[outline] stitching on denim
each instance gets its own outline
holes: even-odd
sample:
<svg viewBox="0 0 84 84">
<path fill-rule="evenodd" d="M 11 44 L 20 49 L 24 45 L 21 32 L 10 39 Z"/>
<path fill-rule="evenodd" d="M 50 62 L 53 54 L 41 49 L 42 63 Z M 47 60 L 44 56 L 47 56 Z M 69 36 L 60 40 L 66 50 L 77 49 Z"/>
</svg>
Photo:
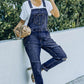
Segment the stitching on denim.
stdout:
<svg viewBox="0 0 84 84">
<path fill-rule="evenodd" d="M 48 66 L 49 68 L 49 65 L 53 64 L 55 61 L 55 59 L 52 63 L 48 64 L 47 68 Z"/>
<path fill-rule="evenodd" d="M 47 47 L 47 49 L 53 53 L 55 53 L 56 56 L 57 54 L 56 53 Z M 52 63 L 48 64 L 48 66 L 47 67 L 53 63 L 55 62 L 54 60 Z"/>
<path fill-rule="evenodd" d="M 48 68 L 44 66 L 42 68 L 47 71 L 48 71 Z"/>
<path fill-rule="evenodd" d="M 57 56 L 57 55 L 54 51 L 47 47 L 47 49 L 53 53 Z"/>
<path fill-rule="evenodd" d="M 43 19 L 40 19 L 45 16 L 43 12 L 42 14 L 34 14 L 34 20 L 33 20 L 33 24 L 36 24 L 36 25 L 42 25 L 44 23 Z M 39 20 L 41 20 L 39 21 Z M 40 18 L 41 17 L 41 18 Z M 41 22 L 40 22 L 41 21 Z"/>
</svg>

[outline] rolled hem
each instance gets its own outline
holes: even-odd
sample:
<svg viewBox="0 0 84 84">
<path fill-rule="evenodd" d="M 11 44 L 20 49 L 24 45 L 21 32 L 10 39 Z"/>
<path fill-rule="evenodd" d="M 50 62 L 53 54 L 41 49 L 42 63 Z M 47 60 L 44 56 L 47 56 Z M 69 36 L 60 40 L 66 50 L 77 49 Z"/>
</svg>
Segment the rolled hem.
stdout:
<svg viewBox="0 0 84 84">
<path fill-rule="evenodd" d="M 42 66 L 41 69 L 44 69 L 47 73 L 48 69 L 46 67 Z"/>
</svg>

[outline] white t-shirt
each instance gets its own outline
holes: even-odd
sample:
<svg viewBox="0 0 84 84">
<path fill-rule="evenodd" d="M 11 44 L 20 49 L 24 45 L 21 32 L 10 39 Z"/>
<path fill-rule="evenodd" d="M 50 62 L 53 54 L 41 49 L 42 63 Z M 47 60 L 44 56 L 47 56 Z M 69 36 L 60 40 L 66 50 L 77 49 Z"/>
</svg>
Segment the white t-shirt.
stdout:
<svg viewBox="0 0 84 84">
<path fill-rule="evenodd" d="M 31 11 L 31 9 L 29 5 L 28 1 L 26 1 L 22 4 L 21 9 L 22 10 L 19 17 L 23 20 L 25 20 L 24 26 L 25 25 L 27 25 L 30 17 Z M 53 15 L 49 12 L 53 9 L 51 2 L 47 0 L 44 0 L 46 5 L 47 13 L 48 11 L 48 16 L 49 16 Z M 33 8 L 33 9 L 40 8 L 44 8 L 42 0 L 41 0 L 42 4 L 38 7 L 37 7 L 31 3 Z"/>
</svg>

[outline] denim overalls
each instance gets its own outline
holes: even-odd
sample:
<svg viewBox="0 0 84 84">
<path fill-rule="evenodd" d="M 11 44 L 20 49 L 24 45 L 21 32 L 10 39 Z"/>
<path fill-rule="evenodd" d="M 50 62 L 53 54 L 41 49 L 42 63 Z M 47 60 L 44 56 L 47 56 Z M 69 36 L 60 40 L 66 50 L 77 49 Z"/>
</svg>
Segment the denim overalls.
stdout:
<svg viewBox="0 0 84 84">
<path fill-rule="evenodd" d="M 38 84 L 43 84 L 43 79 L 41 73 L 41 69 L 45 69 L 43 70 L 47 71 L 58 64 L 66 60 L 64 59 L 68 57 L 66 55 L 65 53 L 61 47 L 60 45 L 59 45 L 51 38 L 50 33 L 47 28 L 48 17 L 48 13 L 46 7 L 45 1 L 43 0 L 42 1 L 44 7 L 42 8 L 37 8 L 33 9 L 32 5 L 30 0 L 28 0 L 28 3 L 31 9 L 31 13 L 30 18 L 28 24 L 28 25 L 31 29 L 32 30 L 31 34 L 23 39 L 23 43 L 25 47 L 25 49 L 27 53 L 30 60 L 31 65 L 35 80 L 35 83 Z M 41 65 L 40 56 L 41 48 L 45 50 L 47 52 L 52 56 L 52 58 L 48 60 L 48 61 L 42 64 Z"/>
</svg>

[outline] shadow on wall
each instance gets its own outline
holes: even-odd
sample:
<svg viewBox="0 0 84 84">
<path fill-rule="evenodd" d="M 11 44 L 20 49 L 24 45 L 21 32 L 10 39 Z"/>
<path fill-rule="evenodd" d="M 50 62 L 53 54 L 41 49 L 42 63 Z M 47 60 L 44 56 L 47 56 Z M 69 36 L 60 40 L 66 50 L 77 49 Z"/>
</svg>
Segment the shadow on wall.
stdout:
<svg viewBox="0 0 84 84">
<path fill-rule="evenodd" d="M 84 75 L 81 76 L 65 84 L 84 84 Z"/>
</svg>

